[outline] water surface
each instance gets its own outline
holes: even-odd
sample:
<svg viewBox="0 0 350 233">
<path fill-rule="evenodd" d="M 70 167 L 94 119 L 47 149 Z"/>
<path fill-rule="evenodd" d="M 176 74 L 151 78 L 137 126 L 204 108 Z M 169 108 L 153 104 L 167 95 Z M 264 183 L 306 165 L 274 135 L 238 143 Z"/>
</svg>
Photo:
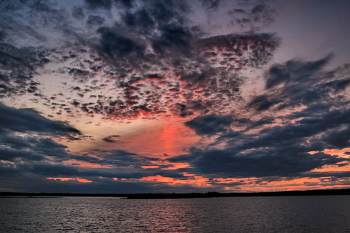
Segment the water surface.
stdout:
<svg viewBox="0 0 350 233">
<path fill-rule="evenodd" d="M 73 197 L 51 198 L 0 198 L 0 232 L 209 232 L 260 232 L 303 232 L 307 233 L 314 232 L 323 232 L 327 233 L 338 232 L 350 232 L 350 196 L 293 196 L 289 197 L 233 197 L 186 199 L 162 199 L 134 200 L 109 197 Z"/>
</svg>

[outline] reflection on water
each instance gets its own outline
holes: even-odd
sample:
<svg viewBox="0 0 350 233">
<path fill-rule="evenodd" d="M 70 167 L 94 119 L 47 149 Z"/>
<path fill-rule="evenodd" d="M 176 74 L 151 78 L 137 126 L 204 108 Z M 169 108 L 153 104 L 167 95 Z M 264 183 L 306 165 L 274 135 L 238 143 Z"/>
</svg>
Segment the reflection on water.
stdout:
<svg viewBox="0 0 350 233">
<path fill-rule="evenodd" d="M 0 232 L 137 232 L 294 232 L 350 232 L 350 196 L 318 196 L 300 197 L 295 196 L 291 197 L 237 197 L 198 199 L 171 199 L 149 200 L 133 200 L 103 197 L 28 198 L 0 198 Z"/>
</svg>

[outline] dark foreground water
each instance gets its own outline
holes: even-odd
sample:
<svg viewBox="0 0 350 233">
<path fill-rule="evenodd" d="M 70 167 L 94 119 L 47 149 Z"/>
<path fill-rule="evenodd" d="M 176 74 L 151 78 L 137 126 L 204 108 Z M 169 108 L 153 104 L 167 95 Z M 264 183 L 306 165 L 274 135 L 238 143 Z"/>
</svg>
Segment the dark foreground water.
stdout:
<svg viewBox="0 0 350 233">
<path fill-rule="evenodd" d="M 350 196 L 294 196 L 290 197 L 235 197 L 200 199 L 170 199 L 148 200 L 133 200 L 104 197 L 73 197 L 51 198 L 0 198 L 0 232 L 211 232 L 240 232 L 257 232 L 261 233 L 270 232 L 285 232 L 298 233 L 323 232 L 331 233 L 350 232 Z"/>
</svg>

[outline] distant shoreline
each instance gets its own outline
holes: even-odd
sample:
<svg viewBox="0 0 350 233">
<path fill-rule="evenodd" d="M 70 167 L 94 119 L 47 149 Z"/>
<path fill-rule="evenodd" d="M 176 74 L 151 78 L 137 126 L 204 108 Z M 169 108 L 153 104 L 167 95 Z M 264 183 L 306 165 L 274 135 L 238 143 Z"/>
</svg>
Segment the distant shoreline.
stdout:
<svg viewBox="0 0 350 233">
<path fill-rule="evenodd" d="M 308 196 L 331 195 L 350 195 L 350 188 L 348 189 L 329 189 L 317 190 L 295 191 L 288 191 L 266 192 L 242 193 L 221 193 L 217 192 L 197 193 L 131 193 L 127 194 L 119 193 L 113 194 L 91 193 L 39 193 L 17 192 L 0 192 L 0 197 L 25 197 L 29 198 L 36 197 L 34 198 L 46 197 L 44 198 L 52 197 L 50 198 L 59 197 L 123 197 L 129 199 L 172 199 L 195 198 L 202 198 L 225 197 L 243 197 L 266 196 Z"/>
</svg>

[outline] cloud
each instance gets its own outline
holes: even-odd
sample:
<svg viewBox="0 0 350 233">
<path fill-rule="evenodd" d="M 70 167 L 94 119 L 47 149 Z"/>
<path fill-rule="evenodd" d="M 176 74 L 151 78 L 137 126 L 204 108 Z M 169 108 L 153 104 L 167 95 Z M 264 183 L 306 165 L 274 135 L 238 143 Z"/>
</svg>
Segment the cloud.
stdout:
<svg viewBox="0 0 350 233">
<path fill-rule="evenodd" d="M 120 139 L 120 135 L 111 135 L 107 137 L 102 139 L 103 141 L 111 143 L 114 143 Z"/>
<path fill-rule="evenodd" d="M 229 127 L 232 122 L 232 117 L 230 116 L 205 115 L 207 116 L 204 116 L 195 118 L 192 120 L 185 123 L 185 125 L 195 130 L 195 132 L 199 135 L 212 135 L 216 134 L 220 132 L 225 132 L 229 131 Z"/>
<path fill-rule="evenodd" d="M 350 127 L 349 124 L 346 128 L 342 129 L 340 128 L 329 131 L 328 131 L 327 135 L 325 135 L 321 138 L 330 145 L 331 145 L 332 148 L 341 148 L 339 149 L 350 147 Z"/>
<path fill-rule="evenodd" d="M 7 171 L 3 176 L 13 173 L 24 175 L 31 174 L 42 178 L 51 177 L 82 177 L 91 179 L 99 177 L 118 178 L 122 179 L 141 178 L 159 172 L 159 169 L 150 169 L 146 170 L 141 167 L 153 165 L 151 159 L 139 156 L 135 154 L 124 151 L 120 151 L 96 152 L 99 156 L 79 155 L 74 155 L 66 151 L 66 147 L 57 143 L 47 138 L 31 138 L 22 139 L 30 144 L 24 148 L 19 149 L 7 147 L 0 148 L 1 156 L 0 155 L 1 167 Z M 2 144 L 2 146 L 10 146 L 7 144 Z M 92 165 L 103 165 L 98 167 Z M 83 166 L 80 164 L 88 164 Z"/>
<path fill-rule="evenodd" d="M 324 69 L 325 65 L 329 62 L 333 55 L 329 55 L 319 60 L 310 62 L 306 62 L 298 60 L 293 60 L 289 61 L 284 64 L 275 64 L 267 71 L 265 76 L 266 80 L 266 89 L 265 93 L 254 97 L 252 99 L 247 105 L 248 108 L 252 108 L 258 111 L 264 111 L 269 110 L 273 112 L 279 112 L 282 110 L 291 109 L 306 106 L 320 106 L 326 104 L 329 109 L 331 105 L 336 106 L 347 105 L 345 91 L 349 84 L 349 79 L 347 75 L 349 72 L 349 66 L 345 65 L 330 71 L 325 71 Z"/>
<path fill-rule="evenodd" d="M 103 24 L 104 24 L 105 20 L 103 17 L 96 15 L 89 15 L 89 16 L 86 22 L 88 25 L 95 26 L 99 26 Z"/>
<path fill-rule="evenodd" d="M 159 160 L 140 156 L 136 154 L 121 150 L 105 151 L 99 150 L 89 151 L 93 155 L 84 154 L 78 155 L 68 152 L 67 147 L 52 140 L 52 139 L 42 135 L 40 131 L 35 135 L 32 130 L 30 134 L 21 133 L 19 137 L 18 132 L 8 131 L 0 137 L 0 170 L 3 171 L 0 176 L 9 179 L 18 179 L 13 176 L 25 178 L 26 177 L 37 177 L 39 184 L 41 179 L 46 179 L 47 177 L 56 178 L 63 177 L 72 179 L 79 178 L 91 180 L 98 183 L 102 179 L 138 179 L 149 176 L 160 175 L 166 175 L 169 177 L 184 177 L 173 171 L 163 171 L 162 169 L 170 167 L 171 165 L 154 166 L 154 162 Z M 145 166 L 152 167 L 152 169 L 144 169 Z M 111 135 L 114 137 L 118 135 Z"/>
<path fill-rule="evenodd" d="M 112 1 L 110 0 L 85 0 L 85 1 L 89 8 L 93 9 L 100 8 L 104 8 L 108 10 L 110 9 L 112 5 Z"/>
<path fill-rule="evenodd" d="M 137 167 L 147 161 L 152 161 L 152 159 L 140 156 L 137 155 L 137 154 L 122 150 L 114 150 L 112 151 L 101 151 L 102 153 L 101 155 L 103 159 L 107 162 L 112 162 L 109 164 L 118 164 L 118 165 L 127 167 L 131 164 L 132 164 Z"/>
<path fill-rule="evenodd" d="M 349 162 L 347 158 L 340 156 L 327 154 L 325 149 L 343 149 L 350 146 L 348 96 L 346 95 L 349 66 L 340 67 L 330 71 L 322 70 L 331 57 L 328 56 L 317 61 L 307 62 L 293 60 L 281 65 L 274 65 L 268 70 L 266 82 L 268 83 L 264 94 L 254 97 L 246 107 L 250 113 L 251 118 L 243 117 L 232 118 L 228 121 L 221 121 L 221 117 L 211 115 L 202 117 L 198 117 L 185 124 L 190 127 L 199 135 L 211 135 L 216 141 L 202 148 L 191 148 L 191 153 L 167 159 L 171 162 L 186 162 L 192 165 L 182 170 L 191 173 L 213 177 L 241 178 L 246 177 L 301 177 L 308 173 L 320 177 L 325 173 L 316 175 L 310 171 L 328 165 L 338 166 L 342 163 Z M 344 87 L 340 88 L 337 83 L 345 83 Z M 221 149 L 216 148 L 219 144 Z"/>
<path fill-rule="evenodd" d="M 252 107 L 256 109 L 258 111 L 268 110 L 271 107 L 281 102 L 282 101 L 277 98 L 273 98 L 273 99 L 266 95 L 259 95 L 261 96 L 256 96 L 248 105 L 248 107 Z"/>
<path fill-rule="evenodd" d="M 200 0 L 200 3 L 201 1 L 203 5 L 209 9 L 217 9 L 221 3 L 223 1 L 221 0 Z"/>
<path fill-rule="evenodd" d="M 190 172 L 194 172 L 212 177 L 228 177 L 232 178 L 249 177 L 255 177 L 278 176 L 278 177 L 299 176 L 303 174 L 303 173 L 327 164 L 334 164 L 344 160 L 322 153 L 318 153 L 311 155 L 305 152 L 304 148 L 296 146 L 290 146 L 292 147 L 275 150 L 277 148 L 269 149 L 256 148 L 250 152 L 248 152 L 229 150 L 208 150 L 204 151 L 198 150 L 192 150 L 193 156 L 191 160 L 185 161 L 191 163 L 194 169 L 186 169 Z"/>
<path fill-rule="evenodd" d="M 347 161 L 345 157 L 326 154 L 325 149 L 343 149 L 349 146 L 349 98 L 346 93 L 350 84 L 350 65 L 345 65 L 329 71 L 325 70 L 333 55 L 329 55 L 314 61 L 293 59 L 281 64 L 270 65 L 264 74 L 265 89 L 261 92 L 243 98 L 246 85 L 254 78 L 251 71 L 266 68 L 282 40 L 273 33 L 256 33 L 263 27 L 273 22 L 276 11 L 267 1 L 241 1 L 207 0 L 193 1 L 89 0 L 71 2 L 54 0 L 49 2 L 37 1 L 4 1 L 0 3 L 0 96 L 6 104 L 11 103 L 10 97 L 44 111 L 51 119 L 73 119 L 79 121 L 98 121 L 124 123 L 135 119 L 150 120 L 176 118 L 205 140 L 210 140 L 210 145 L 200 142 L 189 152 L 176 157 L 167 156 L 165 161 L 143 157 L 125 150 L 102 151 L 92 149 L 82 156 L 69 152 L 67 147 L 55 140 L 64 137 L 74 141 L 83 137 L 80 131 L 64 122 L 49 120 L 33 110 L 15 109 L 0 105 L 0 157 L 3 176 L 32 176 L 41 179 L 64 176 L 71 179 L 78 178 L 92 180 L 92 184 L 83 185 L 74 190 L 89 190 L 93 187 L 102 187 L 106 190 L 118 190 L 114 188 L 107 189 L 108 185 L 130 188 L 133 180 L 149 177 L 147 185 L 143 183 L 140 187 L 146 190 L 155 190 L 153 177 L 181 180 L 191 179 L 196 175 L 211 178 L 210 185 L 215 185 L 213 177 L 277 177 L 296 177 L 312 173 L 313 169 L 328 165 L 336 166 Z M 37 184 L 58 184 L 63 188 L 71 187 L 75 181 L 52 181 L 42 180 Z M 116 143 L 121 135 L 111 135 L 102 139 L 106 143 Z M 199 12 L 208 17 L 205 23 L 197 22 L 194 16 Z M 225 35 L 210 34 L 213 28 L 227 30 Z M 124 184 L 120 181 L 113 183 L 112 178 L 127 179 Z M 172 162 L 181 162 L 187 166 L 177 167 Z M 56 88 L 46 87 L 49 79 Z M 190 179 L 184 174 L 193 174 Z M 169 186 L 158 186 L 169 190 Z"/>
<path fill-rule="evenodd" d="M 52 139 L 42 135 L 33 133 L 27 134 L 20 134 L 19 136 L 17 132 L 7 132 L 1 134 L 0 142 L 1 160 L 12 161 L 20 163 L 24 161 L 46 161 L 51 160 L 51 162 L 57 161 L 61 161 L 67 159 L 71 156 L 67 151 L 67 147 L 52 140 Z"/>
<path fill-rule="evenodd" d="M 127 70 L 116 69 L 118 77 L 117 85 L 123 98 L 119 95 L 118 99 L 112 94 L 103 100 L 99 99 L 97 104 L 90 110 L 85 106 L 92 103 L 92 99 L 84 103 L 84 99 L 80 101 L 81 110 L 87 113 L 101 114 L 105 113 L 112 118 L 119 117 L 128 119 L 166 114 L 173 114 L 183 117 L 189 116 L 195 113 L 208 114 L 214 108 L 218 111 L 226 111 L 225 106 L 242 101 L 240 94 L 240 88 L 245 79 L 234 71 L 239 70 L 249 66 L 260 67 L 271 59 L 272 53 L 278 45 L 278 39 L 272 35 L 263 34 L 251 36 L 233 35 L 223 36 L 198 40 L 195 48 L 185 50 L 197 55 L 192 58 L 184 56 L 180 60 L 179 56 L 170 57 L 164 60 L 161 54 L 158 60 L 154 57 L 150 60 L 143 47 L 132 39 L 124 37 L 120 38 L 129 46 L 124 46 L 122 51 L 105 41 L 101 43 L 107 46 L 105 52 L 101 49 L 101 53 L 113 60 L 113 56 L 120 54 L 121 56 L 118 62 L 126 62 L 136 55 L 133 63 L 124 63 L 131 68 Z M 111 36 L 113 44 L 117 41 L 118 35 L 106 28 L 106 33 Z M 182 59 L 188 59 L 194 64 L 184 69 Z M 80 92 L 87 87 L 76 87 L 73 89 Z M 132 65 L 138 60 L 138 68 L 133 70 Z M 98 87 L 90 86 L 88 90 L 96 89 Z M 145 68 L 139 69 L 143 61 Z M 113 75 L 106 79 L 116 79 Z M 249 40 L 250 44 L 241 45 Z M 152 69 L 159 70 L 151 72 L 147 71 Z M 221 66 L 221 71 L 216 67 Z M 107 52 L 111 52 L 110 58 Z M 113 54 L 113 49 L 117 49 Z M 139 61 L 143 58 L 147 60 Z M 222 104 L 227 101 L 227 105 Z M 246 50 L 250 45 L 250 49 Z"/>
<path fill-rule="evenodd" d="M 228 11 L 228 14 L 231 18 L 229 24 L 233 26 L 238 26 L 243 29 L 248 29 L 252 31 L 256 31 L 261 29 L 266 26 L 270 25 L 274 20 L 274 18 L 277 12 L 274 8 L 265 1 L 261 1 L 257 1 L 245 2 L 246 3 L 236 5 L 233 9 Z"/>
<path fill-rule="evenodd" d="M 15 150 L 8 148 L 0 148 L 0 158 L 1 160 L 10 161 L 14 161 L 19 158 L 24 160 L 31 161 L 29 160 L 35 161 L 39 161 L 44 159 L 44 156 L 38 153 L 34 153 L 30 151 L 22 150 Z"/>
<path fill-rule="evenodd" d="M 34 92 L 37 88 L 37 84 L 34 82 L 30 82 L 35 72 L 34 73 L 35 68 L 41 66 L 40 59 L 33 49 L 29 48 L 25 48 L 19 49 L 11 45 L 4 43 L 0 43 L 0 98 L 1 98 L 15 94 L 19 95 L 24 94 L 27 92 Z"/>
<path fill-rule="evenodd" d="M 246 66 L 255 67 L 260 67 L 268 62 L 272 57 L 274 51 L 279 47 L 280 39 L 273 34 L 263 33 L 259 34 L 257 33 L 255 34 L 234 34 L 215 36 L 202 39 L 199 39 L 197 43 L 200 48 L 204 50 L 208 49 L 210 51 L 215 53 L 211 55 L 217 56 L 222 53 L 225 57 L 229 58 L 229 61 L 235 61 L 238 65 L 238 67 Z M 216 51 L 215 51 L 217 47 L 220 48 Z"/>
<path fill-rule="evenodd" d="M 6 35 L 3 31 L 0 31 L 0 41 L 4 40 L 4 39 Z"/>
<path fill-rule="evenodd" d="M 102 34 L 101 35 L 100 46 L 100 51 L 104 54 L 110 58 L 114 60 L 117 60 L 117 58 L 121 58 L 126 56 L 133 52 L 138 50 L 141 52 L 142 47 L 135 42 L 131 39 L 123 36 L 106 28 L 101 28 L 97 31 Z"/>
<path fill-rule="evenodd" d="M 179 51 L 181 55 L 190 55 L 189 52 L 191 49 L 190 44 L 192 37 L 191 33 L 187 30 L 180 26 L 176 25 L 166 25 L 161 28 L 162 34 L 160 38 L 158 38 L 152 42 L 154 51 L 159 54 L 164 55 L 170 51 L 174 54 L 179 53 Z"/>
<path fill-rule="evenodd" d="M 67 123 L 51 121 L 39 115 L 34 110 L 14 109 L 1 105 L 0 106 L 0 128 L 1 126 L 0 148 L 1 160 L 21 163 L 25 161 L 44 161 L 53 160 L 50 162 L 63 160 L 71 155 L 66 150 L 67 147 L 54 141 L 54 140 L 49 137 L 63 137 L 69 140 L 77 140 L 81 138 L 82 134 L 80 131 L 68 125 Z"/>
<path fill-rule="evenodd" d="M 144 182 L 136 180 L 114 180 L 110 178 L 103 178 L 97 179 L 90 183 L 81 183 L 74 180 L 66 181 L 43 179 L 28 177 L 21 178 L 14 177 L 10 179 L 0 177 L 0 181 L 3 185 L 2 188 L 13 191 L 37 192 L 56 193 L 96 193 L 96 189 L 100 193 L 127 193 L 125 194 L 134 193 L 167 193 L 180 192 L 184 193 L 189 192 L 203 192 L 202 187 L 194 187 L 190 185 L 169 185 L 165 183 L 153 182 L 152 181 Z"/>
<path fill-rule="evenodd" d="M 28 110 L 21 110 L 15 109 L 0 105 L 0 124 L 2 133 L 6 130 L 25 133 L 30 132 L 36 132 L 45 133 L 53 135 L 59 135 L 66 136 L 71 139 L 79 139 L 77 138 L 83 134 L 80 131 L 70 126 L 66 123 L 62 122 L 57 122 L 49 120 L 43 117 L 32 111 Z"/>
<path fill-rule="evenodd" d="M 32 95 L 38 103 L 49 107 L 51 117 L 64 116 L 75 117 L 80 114 L 94 117 L 97 113 L 113 119 L 127 120 L 141 118 L 154 118 L 170 115 L 184 117 L 196 114 L 212 114 L 211 109 L 215 108 L 220 112 L 227 112 L 227 106 L 233 103 L 242 102 L 239 90 L 245 79 L 239 72 L 249 67 L 259 68 L 268 62 L 279 45 L 279 38 L 272 34 L 231 34 L 219 36 L 206 36 L 203 28 L 190 19 L 191 12 L 195 10 L 193 3 L 182 1 L 117 1 L 107 0 L 101 1 L 87 0 L 82 3 L 62 4 L 38 4 L 31 0 L 24 4 L 14 1 L 11 8 L 1 5 L 8 18 L 7 22 L 11 22 L 24 28 L 30 27 L 33 33 L 28 34 L 25 40 L 14 27 L 6 26 L 3 33 L 11 35 L 5 38 L 4 47 L 5 60 L 9 60 L 11 65 L 3 69 L 12 70 L 14 66 L 23 68 L 15 70 L 19 72 L 10 76 L 6 70 L 0 78 L 0 91 L 3 97 L 20 94 Z M 32 79 L 48 71 L 52 74 L 66 74 L 69 82 L 75 82 L 73 90 L 63 96 L 61 92 L 48 94 L 41 83 Z M 201 1 L 205 11 L 214 12 L 224 4 L 220 1 Z M 26 24 L 32 15 L 49 20 L 46 25 L 37 19 L 30 25 Z M 47 64 L 57 64 L 57 70 L 48 70 Z M 61 103 L 80 107 L 73 111 Z M 46 36 L 41 39 L 37 36 L 34 43 L 34 33 Z M 100 90 L 104 91 L 104 97 L 93 98 L 101 95 Z M 20 47 L 23 43 L 33 47 Z M 262 7 L 257 7 L 254 11 L 259 12 Z M 252 3 L 249 7 L 253 7 L 259 3 Z"/>
<path fill-rule="evenodd" d="M 318 74 L 322 69 L 330 60 L 334 55 L 329 55 L 317 61 L 310 62 L 306 62 L 295 60 L 291 60 L 281 65 L 278 64 L 271 67 L 266 74 L 266 84 L 265 86 L 267 89 L 272 88 L 280 84 L 285 84 L 285 86 L 289 86 L 298 82 L 305 82 L 308 80 L 312 79 L 314 75 Z"/>
</svg>

